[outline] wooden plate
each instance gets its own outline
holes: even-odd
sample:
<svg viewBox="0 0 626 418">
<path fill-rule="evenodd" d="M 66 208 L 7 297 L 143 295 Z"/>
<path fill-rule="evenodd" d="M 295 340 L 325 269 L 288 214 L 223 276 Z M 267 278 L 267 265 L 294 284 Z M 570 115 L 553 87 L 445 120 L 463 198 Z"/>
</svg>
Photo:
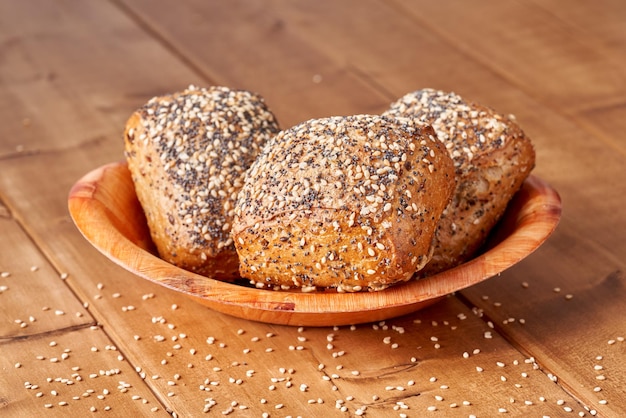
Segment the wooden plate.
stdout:
<svg viewBox="0 0 626 418">
<path fill-rule="evenodd" d="M 90 172 L 76 183 L 69 193 L 69 211 L 77 227 L 89 242 L 110 259 L 138 276 L 184 294 L 216 311 L 247 319 L 277 324 L 312 326 L 343 325 L 377 321 L 413 312 L 432 304 L 449 294 L 482 281 L 500 273 L 526 257 L 543 243 L 553 231 L 558 223 L 561 212 L 560 199 L 556 191 L 538 177 L 530 176 L 510 204 L 502 221 L 497 227 L 484 252 L 463 265 L 428 278 L 409 282 L 378 292 L 348 293 L 306 293 L 263 290 L 222 282 L 186 271 L 164 261 L 156 255 L 142 209 L 136 197 L 133 182 L 125 162 L 107 164 Z"/>
</svg>

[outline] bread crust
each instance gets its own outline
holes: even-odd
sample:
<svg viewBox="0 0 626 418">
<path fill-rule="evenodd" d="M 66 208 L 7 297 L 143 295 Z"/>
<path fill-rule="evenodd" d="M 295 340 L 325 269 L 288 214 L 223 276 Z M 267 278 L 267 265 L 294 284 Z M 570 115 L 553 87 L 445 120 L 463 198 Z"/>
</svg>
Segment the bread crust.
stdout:
<svg viewBox="0 0 626 418">
<path fill-rule="evenodd" d="M 152 239 L 161 258 L 179 267 L 207 276 L 222 280 L 238 278 L 238 259 L 230 233 L 237 195 L 243 183 L 243 176 L 266 141 L 279 131 L 277 121 L 260 96 L 246 91 L 233 90 L 223 87 L 196 88 L 192 86 L 184 91 L 154 98 L 132 114 L 128 120 L 124 132 L 125 154 L 139 200 L 145 212 Z"/>
<path fill-rule="evenodd" d="M 535 153 L 530 140 L 511 116 L 504 116 L 485 106 L 466 100 L 455 94 L 431 89 L 424 89 L 409 93 L 393 103 L 384 115 L 396 117 L 408 117 L 413 120 L 433 126 L 440 140 L 449 152 L 454 162 L 457 185 L 450 203 L 444 212 L 437 230 L 433 258 L 422 271 L 421 275 L 431 275 L 458 265 L 473 257 L 484 243 L 489 233 L 503 214 L 509 202 L 535 166 Z"/>
<path fill-rule="evenodd" d="M 452 161 L 430 127 L 419 126 L 411 121 L 379 116 L 358 115 L 310 120 L 280 133 L 268 143 L 248 172 L 236 208 L 232 234 L 239 255 L 241 276 L 249 279 L 258 287 L 277 289 L 299 288 L 305 291 L 333 288 L 339 291 L 379 290 L 396 283 L 408 280 L 430 259 L 435 228 L 454 188 L 454 171 Z"/>
</svg>

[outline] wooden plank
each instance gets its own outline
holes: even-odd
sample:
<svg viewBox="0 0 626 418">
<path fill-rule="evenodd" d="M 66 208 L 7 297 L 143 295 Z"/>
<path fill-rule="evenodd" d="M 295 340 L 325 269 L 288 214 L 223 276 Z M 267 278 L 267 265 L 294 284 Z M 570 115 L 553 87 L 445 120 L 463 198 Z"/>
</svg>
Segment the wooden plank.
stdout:
<svg viewBox="0 0 626 418">
<path fill-rule="evenodd" d="M 174 7 L 169 7 L 168 1 L 134 0 L 124 4 L 138 20 L 148 26 L 167 44 L 181 53 L 186 59 L 216 82 L 228 86 L 256 91 L 266 98 L 269 105 L 277 115 L 282 126 L 286 127 L 311 118 L 359 113 L 372 113 L 388 102 L 388 98 L 380 93 L 345 64 L 334 61 L 328 53 L 328 48 L 312 44 L 311 40 L 302 37 L 292 22 L 277 14 L 275 9 L 258 2 L 247 0 L 232 1 L 227 4 L 194 0 L 186 1 Z"/>
<path fill-rule="evenodd" d="M 547 378 L 530 359 L 525 358 L 503 346 L 501 341 L 484 322 L 476 321 L 474 315 L 454 298 L 450 298 L 440 304 L 412 315 L 387 321 L 384 325 L 378 324 L 359 326 L 354 330 L 342 329 L 334 334 L 335 349 L 345 349 L 348 354 L 335 360 L 328 360 L 327 367 L 338 364 L 341 370 L 358 370 L 358 375 L 351 377 L 344 372 L 345 393 L 360 393 L 364 381 L 375 379 L 379 382 L 367 390 L 374 397 L 379 394 L 380 400 L 372 404 L 373 412 L 383 413 L 378 408 L 400 396 L 403 402 L 410 406 L 409 414 L 421 416 L 435 409 L 447 416 L 491 416 L 506 411 L 515 415 L 558 415 L 562 408 L 558 401 L 562 395 L 557 385 L 542 385 Z M 383 342 L 379 352 L 374 343 L 366 348 L 369 352 L 355 357 L 353 350 L 365 339 Z M 566 400 L 567 405 L 579 413 L 585 409 Z M 489 387 L 491 394 L 485 394 L 481 387 Z M 545 403 L 539 400 L 541 396 L 550 400 Z M 486 404 L 482 396 L 487 396 L 491 400 Z M 364 363 L 364 358 L 370 359 Z"/>
<path fill-rule="evenodd" d="M 189 84 L 207 82 L 192 69 L 185 66 L 162 45 L 154 41 L 130 18 L 108 3 L 96 5 L 78 1 L 66 0 L 61 2 L 18 3 L 7 1 L 0 2 L 0 106 L 3 117 L 3 129 L 0 144 L 0 158 L 72 147 L 101 142 L 109 138 L 121 138 L 124 123 L 133 110 L 155 95 L 184 88 Z"/>
<path fill-rule="evenodd" d="M 603 142 L 615 152 L 626 155 L 626 142 L 621 134 L 626 128 L 626 121 L 624 117 L 626 114 L 626 104 L 622 104 L 603 108 L 598 108 L 589 110 L 582 113 L 577 117 L 577 121 L 586 131 L 591 133 L 594 137 L 601 138 Z M 622 174 L 626 174 L 625 169 Z"/>
<path fill-rule="evenodd" d="M 11 216 L 10 211 L 0 203 L 0 229 L 2 233 L 2 241 L 0 245 L 0 314 L 0 342 L 13 338 L 21 338 L 57 330 L 84 326 L 95 322 L 64 282 L 68 273 L 56 271 Z"/>
<path fill-rule="evenodd" d="M 556 271 L 549 261 L 555 257 L 567 258 L 564 252 L 545 250 L 537 253 L 538 266 L 524 263 L 501 277 L 463 292 L 466 297 L 480 307 L 480 312 L 492 321 L 496 329 L 510 340 L 514 340 L 522 352 L 532 352 L 539 364 L 570 392 L 580 399 L 588 399 L 589 406 L 607 416 L 621 416 L 626 410 L 626 405 L 623 398 L 623 372 L 624 338 L 626 334 L 622 319 L 626 304 L 623 300 L 624 288 L 624 278 L 621 270 L 611 270 L 615 266 L 608 263 L 603 272 L 571 259 L 572 269 L 581 268 L 588 280 L 586 284 L 570 280 L 560 271 Z"/>
<path fill-rule="evenodd" d="M 623 2 L 619 0 L 602 0 L 593 2 L 577 1 L 573 2 L 560 0 L 529 0 L 528 2 L 547 11 L 555 18 L 573 27 L 576 32 L 584 34 L 584 38 L 591 38 L 595 48 L 599 50 L 605 57 L 616 64 L 626 59 L 626 31 L 624 27 L 624 17 L 626 13 Z"/>
<path fill-rule="evenodd" d="M 339 64 L 351 67 L 374 86 L 384 92 L 389 100 L 376 112 L 383 112 L 390 102 L 411 91 L 427 87 L 456 92 L 497 107 L 502 103 L 514 102 L 520 92 L 490 66 L 484 65 L 453 46 L 433 30 L 404 11 L 394 7 L 393 3 L 370 0 L 355 2 L 346 1 L 333 4 L 333 14 L 327 13 L 327 2 L 283 2 L 279 0 L 271 2 L 270 10 L 294 32 L 320 50 L 324 51 Z"/>
<path fill-rule="evenodd" d="M 89 416 L 96 413 L 105 413 L 109 416 L 118 417 L 133 415 L 142 416 L 169 416 L 161 404 L 143 383 L 142 378 L 124 359 L 123 355 L 98 326 L 91 328 L 84 328 L 48 333 L 44 335 L 16 339 L 6 342 L 0 342 L 0 366 L 4 372 L 0 374 L 0 413 L 5 417 L 45 416 L 50 417 Z"/>
<path fill-rule="evenodd" d="M 438 2 L 416 1 L 410 3 L 396 2 L 397 7 L 414 17 L 416 21 L 439 34 L 449 42 L 472 58 L 480 61 L 517 86 L 533 95 L 548 105 L 570 113 L 624 101 L 626 94 L 623 67 L 615 64 L 611 56 L 602 48 L 598 48 L 598 40 L 586 36 L 579 28 L 565 24 L 543 9 L 527 2 L 502 2 L 485 0 L 473 4 L 470 8 L 461 6 L 459 1 Z M 599 13 L 624 14 L 624 3 L 608 6 Z M 576 32 L 576 40 L 572 41 L 572 32 Z M 599 5 L 594 3 L 593 14 Z M 569 8 L 565 4 L 561 3 L 563 8 Z"/>
</svg>

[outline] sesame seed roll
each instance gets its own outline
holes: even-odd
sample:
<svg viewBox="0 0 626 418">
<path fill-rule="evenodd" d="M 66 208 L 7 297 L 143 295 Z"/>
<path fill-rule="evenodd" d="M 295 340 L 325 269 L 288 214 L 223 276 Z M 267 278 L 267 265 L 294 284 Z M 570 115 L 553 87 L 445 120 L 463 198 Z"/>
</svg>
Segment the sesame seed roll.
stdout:
<svg viewBox="0 0 626 418">
<path fill-rule="evenodd" d="M 332 288 L 342 291 L 379 290 L 411 278 L 431 258 L 431 245 L 437 223 L 454 187 L 454 171 L 452 162 L 442 143 L 436 139 L 432 128 L 419 125 L 410 120 L 379 116 L 357 115 L 310 120 L 281 132 L 269 141 L 248 172 L 236 207 L 232 234 L 240 259 L 240 274 L 261 288 L 282 289 L 299 288 L 303 291 Z"/>
<path fill-rule="evenodd" d="M 466 100 L 456 94 L 430 89 L 422 89 L 407 94 L 393 103 L 383 115 L 394 117 L 408 117 L 417 122 L 431 125 L 454 161 L 457 184 L 452 200 L 445 210 L 436 234 L 433 258 L 421 273 L 425 275 L 433 274 L 460 264 L 473 256 L 484 243 L 490 231 L 503 214 L 509 202 L 534 167 L 535 155 L 533 147 L 529 139 L 515 121 L 513 116 L 504 116 L 487 107 Z"/>
<path fill-rule="evenodd" d="M 277 121 L 260 96 L 246 91 L 234 90 L 224 87 L 196 88 L 191 86 L 186 90 L 169 95 L 153 98 L 130 117 L 125 128 L 125 153 L 139 200 L 145 212 L 152 238 L 161 258 L 182 268 L 218 279 L 231 279 L 237 277 L 238 265 L 237 256 L 230 233 L 237 195 L 243 184 L 243 176 L 266 141 L 279 131 Z"/>
</svg>

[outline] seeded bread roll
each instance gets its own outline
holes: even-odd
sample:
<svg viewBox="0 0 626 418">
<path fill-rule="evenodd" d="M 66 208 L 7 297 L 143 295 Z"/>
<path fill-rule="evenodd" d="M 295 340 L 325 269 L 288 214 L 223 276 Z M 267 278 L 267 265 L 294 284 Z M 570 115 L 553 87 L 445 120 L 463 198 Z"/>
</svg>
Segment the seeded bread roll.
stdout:
<svg viewBox="0 0 626 418">
<path fill-rule="evenodd" d="M 457 184 L 452 200 L 444 212 L 436 234 L 434 254 L 432 259 L 420 274 L 426 275 L 433 274 L 460 264 L 471 258 L 484 243 L 490 231 L 503 214 L 510 200 L 534 167 L 535 155 L 531 142 L 511 116 L 506 117 L 485 106 L 467 101 L 455 94 L 425 88 L 408 94 L 391 105 L 384 115 L 409 118 L 433 126 L 440 140 L 448 150 L 454 162 Z"/>
<path fill-rule="evenodd" d="M 420 127 L 412 121 L 378 116 L 359 115 L 307 121 L 280 133 L 269 141 L 247 174 L 236 208 L 232 234 L 240 259 L 240 276 L 250 279 L 257 287 L 277 289 L 300 288 L 304 291 L 332 288 L 342 291 L 379 290 L 398 282 L 409 280 L 431 258 L 431 245 L 436 226 L 454 187 L 454 171 L 452 161 L 430 127 Z"/>
<path fill-rule="evenodd" d="M 224 87 L 197 89 L 192 86 L 184 91 L 152 99 L 129 118 L 125 131 L 125 153 L 139 200 L 145 212 L 152 238 L 161 258 L 182 268 L 217 279 L 228 280 L 238 277 L 238 259 L 230 233 L 237 195 L 243 183 L 243 175 L 255 158 L 264 143 L 279 131 L 277 123 L 261 97 L 249 92 L 232 90 Z"/>
</svg>

